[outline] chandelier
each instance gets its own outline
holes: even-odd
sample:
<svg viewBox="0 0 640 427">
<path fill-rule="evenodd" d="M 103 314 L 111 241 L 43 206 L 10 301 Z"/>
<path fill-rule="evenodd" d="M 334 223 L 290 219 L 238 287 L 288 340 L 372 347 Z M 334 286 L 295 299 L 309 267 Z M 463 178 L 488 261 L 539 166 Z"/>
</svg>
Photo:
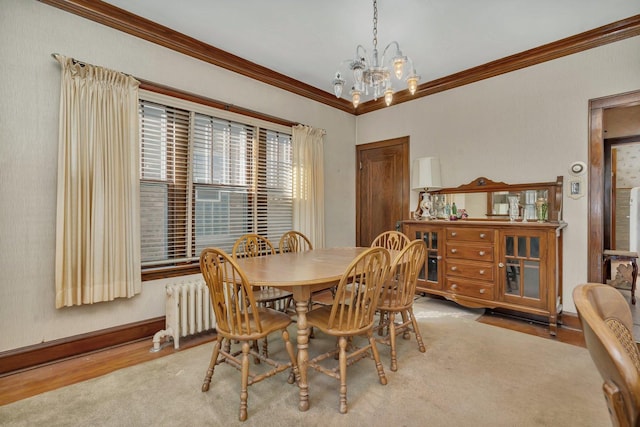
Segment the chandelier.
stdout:
<svg viewBox="0 0 640 427">
<path fill-rule="evenodd" d="M 387 106 L 391 105 L 393 98 L 392 75 L 391 68 L 396 79 L 402 80 L 406 67 L 409 73 L 406 79 L 407 87 L 411 94 L 415 94 L 420 77 L 416 73 L 411 59 L 403 55 L 397 42 L 393 41 L 386 46 L 380 59 L 377 47 L 377 23 L 378 19 L 377 0 L 373 0 L 373 48 L 370 58 L 366 49 L 361 45 L 357 45 L 355 59 L 343 61 L 341 67 L 346 65 L 352 74 L 353 82 L 350 93 L 354 109 L 360 102 L 362 97 L 372 95 L 375 101 L 383 95 Z M 335 75 L 333 82 L 334 92 L 337 98 L 341 97 L 346 80 L 339 69 Z"/>
</svg>

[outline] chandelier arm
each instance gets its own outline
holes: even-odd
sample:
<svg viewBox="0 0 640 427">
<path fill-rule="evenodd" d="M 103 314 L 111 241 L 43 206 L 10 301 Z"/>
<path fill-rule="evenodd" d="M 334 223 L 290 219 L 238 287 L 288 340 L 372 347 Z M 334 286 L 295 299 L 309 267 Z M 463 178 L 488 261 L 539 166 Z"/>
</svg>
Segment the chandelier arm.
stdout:
<svg viewBox="0 0 640 427">
<path fill-rule="evenodd" d="M 397 41 L 392 41 L 386 46 L 383 52 L 382 58 L 382 62 L 384 63 L 388 49 L 394 45 L 396 49 L 394 57 L 395 56 L 402 56 L 402 53 L 400 49 L 399 45 Z"/>
<path fill-rule="evenodd" d="M 368 53 L 367 50 L 363 46 L 359 44 L 356 48 L 356 55 L 355 60 L 356 60 L 363 62 L 367 67 L 369 63 Z"/>
</svg>

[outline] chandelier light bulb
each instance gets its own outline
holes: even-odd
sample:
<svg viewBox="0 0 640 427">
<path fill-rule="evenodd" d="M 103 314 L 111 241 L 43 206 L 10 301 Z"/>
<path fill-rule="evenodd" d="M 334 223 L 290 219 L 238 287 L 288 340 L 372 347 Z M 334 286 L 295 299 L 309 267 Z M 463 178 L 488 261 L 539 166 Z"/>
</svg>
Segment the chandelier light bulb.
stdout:
<svg viewBox="0 0 640 427">
<path fill-rule="evenodd" d="M 356 90 L 352 90 L 351 93 L 352 98 L 352 102 L 355 109 L 359 105 L 361 97 L 361 95 L 360 91 Z"/>
<path fill-rule="evenodd" d="M 387 106 L 390 106 L 392 102 L 393 98 L 393 91 L 391 88 L 387 88 L 384 93 L 384 99 Z"/>
<path fill-rule="evenodd" d="M 407 79 L 408 90 L 410 91 L 411 95 L 414 95 L 417 89 L 419 78 L 419 76 L 415 75 L 415 73 L 410 76 Z"/>
<path fill-rule="evenodd" d="M 394 72 L 397 79 L 402 79 L 403 74 L 403 70 L 405 62 L 404 58 L 402 57 L 396 57 L 393 62 Z"/>
</svg>

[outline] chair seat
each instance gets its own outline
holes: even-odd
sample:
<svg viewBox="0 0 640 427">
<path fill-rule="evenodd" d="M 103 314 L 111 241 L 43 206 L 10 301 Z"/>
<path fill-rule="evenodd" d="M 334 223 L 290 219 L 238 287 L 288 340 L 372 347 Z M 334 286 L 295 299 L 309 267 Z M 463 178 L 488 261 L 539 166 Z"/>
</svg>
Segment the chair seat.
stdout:
<svg viewBox="0 0 640 427">
<path fill-rule="evenodd" d="M 413 306 L 413 298 L 406 304 L 399 303 L 401 300 L 401 292 L 395 289 L 393 290 L 386 290 L 383 294 L 379 301 L 378 305 L 378 309 L 384 311 L 402 312 Z"/>
<path fill-rule="evenodd" d="M 262 333 L 255 332 L 251 334 L 235 334 L 222 330 L 219 325 L 217 329 L 219 333 L 228 338 L 236 340 L 247 341 L 251 341 L 260 339 L 275 331 L 282 330 L 292 323 L 292 318 L 285 313 L 272 309 L 263 307 L 259 307 L 257 310 L 259 314 L 262 328 Z M 244 319 L 244 315 L 241 315 L 242 320 L 241 325 L 242 330 L 258 330 L 254 320 L 254 316 L 249 316 L 249 320 L 250 328 L 247 328 L 246 320 Z"/>
<path fill-rule="evenodd" d="M 337 336 L 348 336 L 357 335 L 366 332 L 373 325 L 367 325 L 359 329 L 350 329 L 346 331 L 342 331 L 328 328 L 329 320 L 333 306 L 322 306 L 307 313 L 307 322 L 309 326 L 316 327 L 328 335 Z"/>
</svg>

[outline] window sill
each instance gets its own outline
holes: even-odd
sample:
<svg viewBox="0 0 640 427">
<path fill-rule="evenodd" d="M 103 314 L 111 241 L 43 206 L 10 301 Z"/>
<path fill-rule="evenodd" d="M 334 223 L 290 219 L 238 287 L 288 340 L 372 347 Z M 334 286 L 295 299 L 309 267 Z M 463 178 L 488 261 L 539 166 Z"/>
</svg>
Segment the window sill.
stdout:
<svg viewBox="0 0 640 427">
<path fill-rule="evenodd" d="M 141 272 L 141 281 L 147 281 L 182 276 L 200 273 L 200 267 L 198 261 L 193 263 L 166 267 L 158 267 L 144 268 Z"/>
</svg>

